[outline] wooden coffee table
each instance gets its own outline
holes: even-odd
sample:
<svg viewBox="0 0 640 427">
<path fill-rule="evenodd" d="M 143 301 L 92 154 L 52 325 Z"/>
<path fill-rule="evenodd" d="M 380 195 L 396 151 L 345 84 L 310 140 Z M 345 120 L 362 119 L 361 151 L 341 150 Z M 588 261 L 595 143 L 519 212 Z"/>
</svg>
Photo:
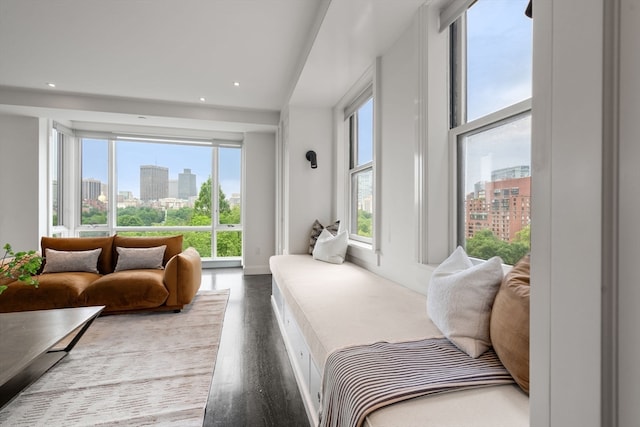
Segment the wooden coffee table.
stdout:
<svg viewBox="0 0 640 427">
<path fill-rule="evenodd" d="M 36 380 L 45 372 L 56 364 L 70 352 L 87 329 L 104 308 L 104 306 L 45 310 L 9 313 L 0 313 L 0 408 L 7 404 L 23 389 Z M 73 334 L 72 340 L 63 348 L 54 350 L 55 344 Z"/>
</svg>

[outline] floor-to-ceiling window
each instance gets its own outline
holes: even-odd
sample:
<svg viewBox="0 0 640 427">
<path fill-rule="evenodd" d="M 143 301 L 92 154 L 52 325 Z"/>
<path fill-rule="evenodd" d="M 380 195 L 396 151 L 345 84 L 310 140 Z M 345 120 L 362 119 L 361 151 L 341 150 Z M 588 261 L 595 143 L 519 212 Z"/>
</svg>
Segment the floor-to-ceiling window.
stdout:
<svg viewBox="0 0 640 427">
<path fill-rule="evenodd" d="M 86 236 L 102 236 L 116 233 L 126 235 L 162 235 L 183 234 L 185 247 L 194 246 L 202 257 L 221 258 L 241 257 L 242 253 L 241 189 L 242 163 L 242 147 L 238 142 L 219 143 L 208 140 L 181 140 L 170 138 L 85 134 L 78 132 L 78 180 L 76 188 L 62 195 L 66 203 L 73 203 L 78 214 L 69 226 L 71 235 Z"/>
</svg>

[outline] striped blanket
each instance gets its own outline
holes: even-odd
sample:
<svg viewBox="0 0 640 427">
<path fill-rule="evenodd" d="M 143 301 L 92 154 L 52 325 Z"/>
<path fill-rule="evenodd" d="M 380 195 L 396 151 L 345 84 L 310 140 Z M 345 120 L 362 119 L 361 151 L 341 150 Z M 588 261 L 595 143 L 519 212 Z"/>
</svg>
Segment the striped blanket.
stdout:
<svg viewBox="0 0 640 427">
<path fill-rule="evenodd" d="M 391 343 L 381 342 L 369 345 L 351 347 L 336 351 L 328 357 L 324 371 L 322 405 L 320 411 L 320 427 L 358 427 L 362 425 L 366 416 L 377 409 L 403 400 L 435 393 L 492 385 L 512 383 L 512 378 L 491 349 L 475 360 L 449 342 L 446 338 L 399 343 Z"/>
</svg>

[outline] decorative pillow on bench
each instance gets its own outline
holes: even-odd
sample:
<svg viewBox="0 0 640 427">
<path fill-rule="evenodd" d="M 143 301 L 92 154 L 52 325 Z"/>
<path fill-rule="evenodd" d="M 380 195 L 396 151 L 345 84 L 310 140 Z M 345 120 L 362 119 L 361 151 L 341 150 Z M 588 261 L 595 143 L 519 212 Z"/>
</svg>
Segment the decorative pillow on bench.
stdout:
<svg viewBox="0 0 640 427">
<path fill-rule="evenodd" d="M 345 258 L 348 244 L 348 233 L 345 231 L 340 232 L 335 236 L 325 229 L 321 233 L 317 240 L 312 254 L 314 259 L 336 264 L 342 264 Z"/>
<path fill-rule="evenodd" d="M 338 233 L 340 225 L 340 219 L 331 224 L 325 227 L 316 219 L 312 226 L 309 243 L 308 253 L 312 254 L 316 244 L 318 238 L 323 230 L 327 230 L 331 235 L 336 236 Z"/>
<path fill-rule="evenodd" d="M 427 294 L 427 311 L 430 318 L 445 336 L 460 349 L 475 359 L 491 347 L 489 328 L 491 311 L 494 299 L 503 278 L 502 261 L 500 257 L 494 257 L 480 264 L 474 265 L 462 247 L 459 247 L 433 271 Z"/>
<path fill-rule="evenodd" d="M 501 361 L 517 383 L 525 393 L 529 394 L 529 354 L 530 346 L 529 342 L 530 312 L 530 256 L 526 254 L 512 269 L 505 277 L 495 299 L 490 321 L 490 334 L 493 347 Z"/>
</svg>

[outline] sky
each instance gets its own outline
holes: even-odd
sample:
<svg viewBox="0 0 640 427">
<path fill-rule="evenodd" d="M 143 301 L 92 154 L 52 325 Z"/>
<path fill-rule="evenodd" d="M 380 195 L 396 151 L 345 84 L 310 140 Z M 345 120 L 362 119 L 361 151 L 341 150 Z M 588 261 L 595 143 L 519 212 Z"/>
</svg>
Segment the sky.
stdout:
<svg viewBox="0 0 640 427">
<path fill-rule="evenodd" d="M 207 180 L 211 174 L 212 148 L 200 146 L 126 141 L 116 141 L 117 187 L 117 191 L 131 191 L 137 199 L 140 195 L 140 165 L 147 165 L 161 166 L 169 168 L 169 180 L 178 180 L 178 174 L 189 168 L 196 176 L 196 185 L 199 192 L 201 184 Z M 95 178 L 107 184 L 108 164 L 107 140 L 84 139 L 83 150 L 83 178 Z M 219 147 L 219 161 L 220 169 L 219 174 L 220 184 L 227 198 L 234 193 L 240 193 L 240 179 L 241 153 L 239 148 Z"/>
<path fill-rule="evenodd" d="M 531 97 L 532 55 L 532 20 L 524 15 L 528 0 L 479 0 L 467 11 L 467 117 L 470 122 L 480 117 Z M 484 133 L 479 133 L 466 138 L 465 148 L 466 155 L 465 193 L 472 191 L 475 183 L 482 180 L 490 180 L 491 171 L 507 167 L 531 164 L 530 135 L 530 115 Z"/>
</svg>

